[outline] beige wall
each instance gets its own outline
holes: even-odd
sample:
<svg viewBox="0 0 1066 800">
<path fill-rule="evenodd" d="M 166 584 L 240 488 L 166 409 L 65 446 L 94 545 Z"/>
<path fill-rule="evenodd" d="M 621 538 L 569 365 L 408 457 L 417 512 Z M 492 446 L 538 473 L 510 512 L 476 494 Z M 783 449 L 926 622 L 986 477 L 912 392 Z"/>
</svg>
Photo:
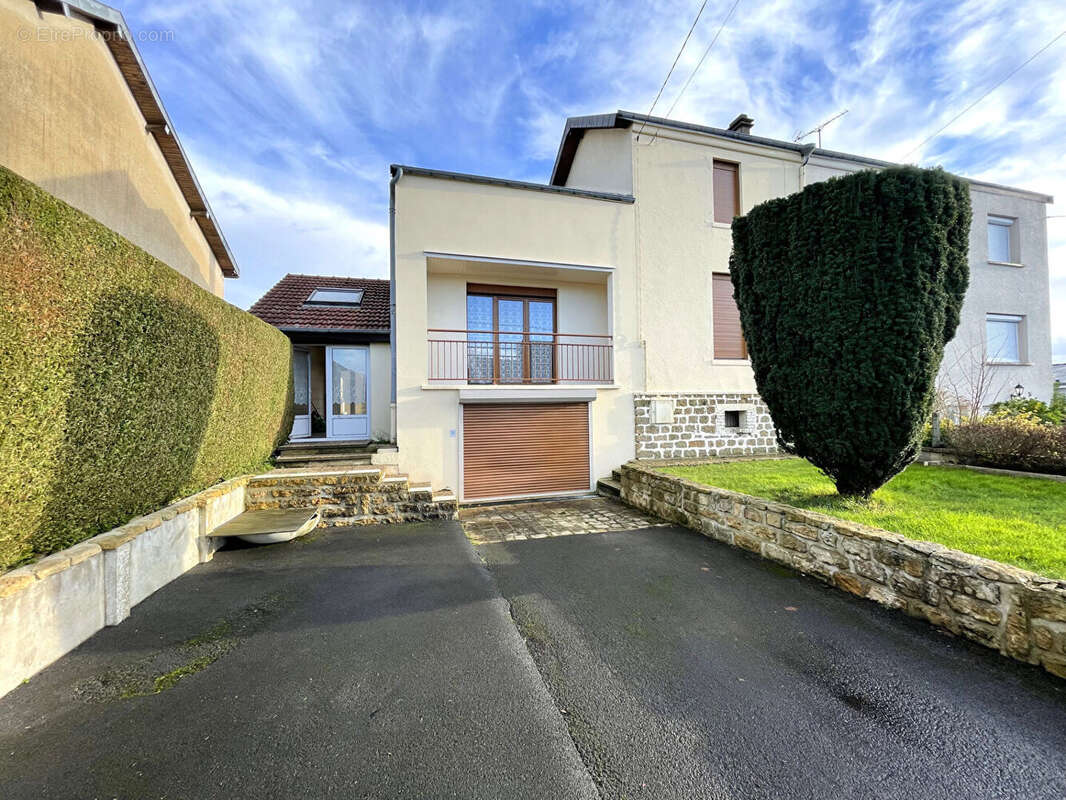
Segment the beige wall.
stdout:
<svg viewBox="0 0 1066 800">
<path fill-rule="evenodd" d="M 560 331 L 601 333 L 608 323 L 615 338 L 615 387 L 596 387 L 592 407 L 593 473 L 600 478 L 634 455 L 632 387 L 643 383 L 639 340 L 636 336 L 633 205 L 571 196 L 407 175 L 396 186 L 397 424 L 401 469 L 415 480 L 430 480 L 437 486 L 459 489 L 460 388 L 428 385 L 427 329 L 431 327 L 465 328 L 465 275 L 432 271 L 425 251 L 493 258 L 507 258 L 611 268 L 585 279 L 580 271 L 531 266 L 480 266 L 475 281 L 558 287 Z M 544 386 L 525 389 L 548 399 L 576 391 L 573 387 Z M 478 387 L 483 392 L 498 391 L 501 399 L 513 396 L 514 387 Z M 433 258 L 433 270 L 442 269 Z"/>
<path fill-rule="evenodd" d="M 640 279 L 640 326 L 647 350 L 647 392 L 754 392 L 754 377 L 747 362 L 724 362 L 713 359 L 712 273 L 727 272 L 732 243 L 731 226 L 713 221 L 712 168 L 715 159 L 739 163 L 741 212 L 763 201 L 799 190 L 798 154 L 723 140 L 715 140 L 663 129 L 653 138 L 643 134 L 633 148 L 634 176 L 638 232 L 637 256 Z"/>
<path fill-rule="evenodd" d="M 585 132 L 573 160 L 567 180 L 568 187 L 623 194 L 633 194 L 633 168 L 631 142 L 632 134 L 628 129 L 590 129 Z"/>
<path fill-rule="evenodd" d="M 145 122 L 104 40 L 91 37 L 92 25 L 56 14 L 39 12 L 30 0 L 0 0 L 0 88 L 0 163 L 91 216 L 219 297 L 223 295 L 223 276 L 152 136 L 145 129 Z"/>
</svg>

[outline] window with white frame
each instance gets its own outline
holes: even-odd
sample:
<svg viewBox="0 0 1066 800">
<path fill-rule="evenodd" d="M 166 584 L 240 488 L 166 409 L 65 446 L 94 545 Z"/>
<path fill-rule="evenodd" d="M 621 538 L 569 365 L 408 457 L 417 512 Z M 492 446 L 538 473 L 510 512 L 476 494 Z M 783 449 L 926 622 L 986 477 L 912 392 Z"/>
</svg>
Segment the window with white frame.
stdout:
<svg viewBox="0 0 1066 800">
<path fill-rule="evenodd" d="M 986 319 L 986 360 L 990 363 L 1019 363 L 1023 361 L 1024 353 L 1024 317 L 1016 315 L 1000 314 L 987 314 Z"/>
<path fill-rule="evenodd" d="M 1016 253 L 1016 219 L 991 215 L 988 218 L 988 260 L 992 262 L 1011 263 L 1017 263 L 1018 259 Z"/>
</svg>

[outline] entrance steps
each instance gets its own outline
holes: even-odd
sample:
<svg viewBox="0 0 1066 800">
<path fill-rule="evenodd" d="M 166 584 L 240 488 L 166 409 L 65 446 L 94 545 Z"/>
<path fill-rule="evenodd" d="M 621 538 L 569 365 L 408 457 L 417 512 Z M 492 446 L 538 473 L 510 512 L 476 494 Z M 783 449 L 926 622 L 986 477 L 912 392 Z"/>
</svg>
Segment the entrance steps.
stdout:
<svg viewBox="0 0 1066 800">
<path fill-rule="evenodd" d="M 368 466 L 374 464 L 374 456 L 380 451 L 388 450 L 389 446 L 365 442 L 319 440 L 304 441 L 296 440 L 281 446 L 275 458 L 275 465 L 284 468 L 310 468 L 325 467 L 334 468 Z"/>
<path fill-rule="evenodd" d="M 616 469 L 612 471 L 611 478 L 605 478 L 597 481 L 597 493 L 605 497 L 620 498 L 621 494 L 621 474 L 620 470 Z"/>
<path fill-rule="evenodd" d="M 390 523 L 403 523 L 437 519 L 456 519 L 458 506 L 457 496 L 450 490 L 434 491 L 430 484 L 412 484 L 406 475 L 397 474 L 388 467 L 363 466 L 332 469 L 284 469 L 253 477 L 245 489 L 245 509 L 252 510 L 312 508 L 321 511 L 320 527 L 330 527 Z"/>
</svg>

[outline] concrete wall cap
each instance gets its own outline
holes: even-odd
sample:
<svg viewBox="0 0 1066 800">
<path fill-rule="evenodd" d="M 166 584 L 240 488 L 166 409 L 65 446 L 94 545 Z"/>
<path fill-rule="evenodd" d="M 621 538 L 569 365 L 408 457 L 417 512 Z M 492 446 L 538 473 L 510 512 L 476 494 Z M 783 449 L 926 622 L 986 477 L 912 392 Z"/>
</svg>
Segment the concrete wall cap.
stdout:
<svg viewBox="0 0 1066 800">
<path fill-rule="evenodd" d="M 60 552 L 69 557 L 72 566 L 82 562 L 102 552 L 102 550 L 99 545 L 90 541 L 86 541 L 75 545 Z"/>
<path fill-rule="evenodd" d="M 0 575 L 0 598 L 11 596 L 21 591 L 36 581 L 36 577 L 31 569 L 27 567 L 22 567 Z"/>
<path fill-rule="evenodd" d="M 114 550 L 131 541 L 144 532 L 145 529 L 138 526 L 125 525 L 103 534 L 101 534 L 88 540 L 91 543 L 95 544 L 105 551 Z"/>
<path fill-rule="evenodd" d="M 65 550 L 41 559 L 30 566 L 37 579 L 43 579 L 68 569 L 71 565 L 71 559 Z"/>
</svg>

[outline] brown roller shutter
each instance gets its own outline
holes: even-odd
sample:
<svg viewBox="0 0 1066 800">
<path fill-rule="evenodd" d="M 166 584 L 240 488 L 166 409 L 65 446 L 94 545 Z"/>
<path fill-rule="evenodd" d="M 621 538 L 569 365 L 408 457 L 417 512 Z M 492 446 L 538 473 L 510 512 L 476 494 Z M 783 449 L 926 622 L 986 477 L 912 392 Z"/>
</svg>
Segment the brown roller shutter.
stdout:
<svg viewBox="0 0 1066 800">
<path fill-rule="evenodd" d="M 590 491 L 589 430 L 588 403 L 531 404 L 463 404 L 463 498 L 468 500 L 573 491 Z"/>
<path fill-rule="evenodd" d="M 744 359 L 748 357 L 738 309 L 733 294 L 733 288 L 729 274 L 713 273 L 712 278 L 713 310 L 713 339 L 714 359 Z"/>
<path fill-rule="evenodd" d="M 739 194 L 738 165 L 734 163 L 714 161 L 713 166 L 713 198 L 714 220 L 721 223 L 732 223 L 734 217 L 739 216 Z"/>
</svg>

